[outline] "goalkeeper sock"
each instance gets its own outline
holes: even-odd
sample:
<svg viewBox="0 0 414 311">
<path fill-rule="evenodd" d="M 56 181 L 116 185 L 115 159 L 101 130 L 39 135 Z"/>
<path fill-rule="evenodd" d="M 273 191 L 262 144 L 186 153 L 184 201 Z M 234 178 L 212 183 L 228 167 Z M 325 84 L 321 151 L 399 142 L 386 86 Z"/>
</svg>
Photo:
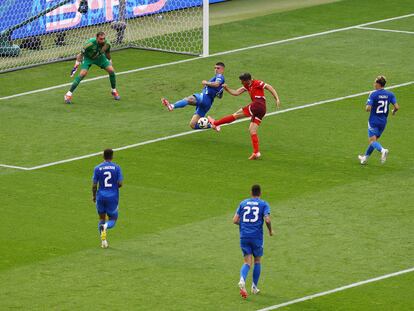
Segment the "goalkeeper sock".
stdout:
<svg viewBox="0 0 414 311">
<path fill-rule="evenodd" d="M 70 89 L 70 92 L 74 92 L 74 91 L 83 79 L 85 77 L 80 76 L 79 74 L 74 80 Z"/>
<path fill-rule="evenodd" d="M 174 109 L 178 108 L 182 108 L 188 105 L 188 101 L 185 99 L 178 101 L 174 104 L 173 105 Z"/>
<path fill-rule="evenodd" d="M 107 229 L 110 229 L 114 227 L 116 223 L 116 220 L 109 220 L 107 223 Z"/>
<path fill-rule="evenodd" d="M 110 74 L 109 72 L 109 77 L 112 89 L 116 89 L 116 77 L 115 72 L 111 72 Z"/>
</svg>

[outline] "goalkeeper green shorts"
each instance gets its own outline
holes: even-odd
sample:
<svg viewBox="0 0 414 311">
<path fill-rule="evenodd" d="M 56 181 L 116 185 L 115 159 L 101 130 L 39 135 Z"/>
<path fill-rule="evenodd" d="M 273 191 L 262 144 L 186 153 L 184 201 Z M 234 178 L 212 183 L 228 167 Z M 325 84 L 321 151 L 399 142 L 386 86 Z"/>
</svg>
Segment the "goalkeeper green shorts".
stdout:
<svg viewBox="0 0 414 311">
<path fill-rule="evenodd" d="M 89 69 L 92 65 L 96 65 L 103 69 L 104 69 L 111 65 L 109 60 L 107 59 L 105 55 L 101 54 L 98 58 L 94 59 L 92 59 L 85 57 L 84 58 L 81 64 L 81 70 L 89 70 Z"/>
</svg>

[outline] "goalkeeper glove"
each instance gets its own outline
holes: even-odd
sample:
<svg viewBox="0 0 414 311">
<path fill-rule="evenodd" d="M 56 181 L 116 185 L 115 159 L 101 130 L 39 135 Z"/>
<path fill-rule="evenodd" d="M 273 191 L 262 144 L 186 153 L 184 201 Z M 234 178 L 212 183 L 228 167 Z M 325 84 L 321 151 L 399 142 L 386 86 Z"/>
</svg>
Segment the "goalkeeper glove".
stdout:
<svg viewBox="0 0 414 311">
<path fill-rule="evenodd" d="M 80 62 L 78 61 L 76 61 L 74 66 L 72 70 L 71 71 L 70 77 L 71 76 L 72 78 L 75 74 L 80 64 Z"/>
</svg>

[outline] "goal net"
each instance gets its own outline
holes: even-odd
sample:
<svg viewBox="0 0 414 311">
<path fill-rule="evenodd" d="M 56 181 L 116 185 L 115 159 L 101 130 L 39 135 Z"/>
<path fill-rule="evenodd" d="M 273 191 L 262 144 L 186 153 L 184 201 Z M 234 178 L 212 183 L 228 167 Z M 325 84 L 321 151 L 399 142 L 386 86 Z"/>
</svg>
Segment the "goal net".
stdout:
<svg viewBox="0 0 414 311">
<path fill-rule="evenodd" d="M 112 49 L 133 48 L 148 49 L 205 56 L 208 52 L 208 0 L 1 0 L 0 11 L 0 72 L 8 71 L 32 66 L 40 64 L 72 59 L 81 49 L 86 40 L 95 36 L 98 31 L 105 31 L 112 45 Z"/>
</svg>

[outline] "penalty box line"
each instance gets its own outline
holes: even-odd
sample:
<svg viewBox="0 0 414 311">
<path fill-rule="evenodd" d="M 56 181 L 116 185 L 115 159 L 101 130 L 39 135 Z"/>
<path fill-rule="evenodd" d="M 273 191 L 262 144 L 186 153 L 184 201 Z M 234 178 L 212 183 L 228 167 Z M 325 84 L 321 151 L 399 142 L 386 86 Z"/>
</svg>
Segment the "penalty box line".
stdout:
<svg viewBox="0 0 414 311">
<path fill-rule="evenodd" d="M 206 58 L 210 58 L 229 54 L 241 52 L 249 50 L 277 45 L 300 40 L 310 38 L 321 36 L 325 35 L 359 28 L 380 23 L 413 17 L 414 13 L 408 14 L 361 24 L 341 28 L 333 29 L 326 31 L 300 36 L 290 38 L 246 47 L 210 54 L 209 56 L 192 58 L 188 59 L 144 67 L 116 73 L 119 75 L 123 75 L 128 74 L 175 65 L 194 61 Z M 25 92 L 2 97 L 0 97 L 0 101 L 33 94 L 70 86 L 71 82 L 44 88 Z M 85 83 L 107 78 L 107 74 L 93 78 L 83 80 L 82 84 Z"/>
<path fill-rule="evenodd" d="M 354 94 L 315 102 L 313 103 L 302 105 L 272 112 L 266 114 L 267 117 L 284 113 L 297 110 L 308 108 L 321 105 L 353 98 L 358 97 L 365 95 L 367 95 L 372 91 L 365 91 L 358 93 Z M 96 156 L 101 155 L 102 151 L 93 153 L 77 157 L 62 160 L 58 161 L 35 166 L 31 167 L 26 167 L 16 166 L 12 165 L 0 164 L 0 167 L 12 168 L 21 170 L 30 171 L 40 169 L 65 163 L 71 162 Z M 116 148 L 112 149 L 115 151 L 125 150 L 142 146 L 163 141 L 198 133 L 204 132 L 206 130 L 193 130 L 157 138 L 137 143 Z M 388 87 L 387 89 L 393 89 L 413 85 L 414 81 L 407 82 Z M 232 123 L 223 125 L 223 126 L 235 124 L 250 121 L 250 119 L 248 118 L 236 120 Z"/>
<path fill-rule="evenodd" d="M 356 29 L 365 30 L 377 31 L 384 32 L 398 33 L 414 35 L 414 32 L 412 31 L 399 30 L 389 29 L 380 28 L 366 27 L 360 26 L 355 28 L 358 28 Z"/>
<path fill-rule="evenodd" d="M 413 272 L 414 271 L 414 267 L 392 273 L 373 278 L 366 280 L 350 284 L 330 290 L 311 295 L 300 298 L 286 302 L 276 305 L 270 306 L 257 311 L 269 311 L 279 309 L 287 306 L 314 299 L 315 298 L 332 294 L 338 292 L 370 283 L 371 283 L 386 279 Z"/>
</svg>

